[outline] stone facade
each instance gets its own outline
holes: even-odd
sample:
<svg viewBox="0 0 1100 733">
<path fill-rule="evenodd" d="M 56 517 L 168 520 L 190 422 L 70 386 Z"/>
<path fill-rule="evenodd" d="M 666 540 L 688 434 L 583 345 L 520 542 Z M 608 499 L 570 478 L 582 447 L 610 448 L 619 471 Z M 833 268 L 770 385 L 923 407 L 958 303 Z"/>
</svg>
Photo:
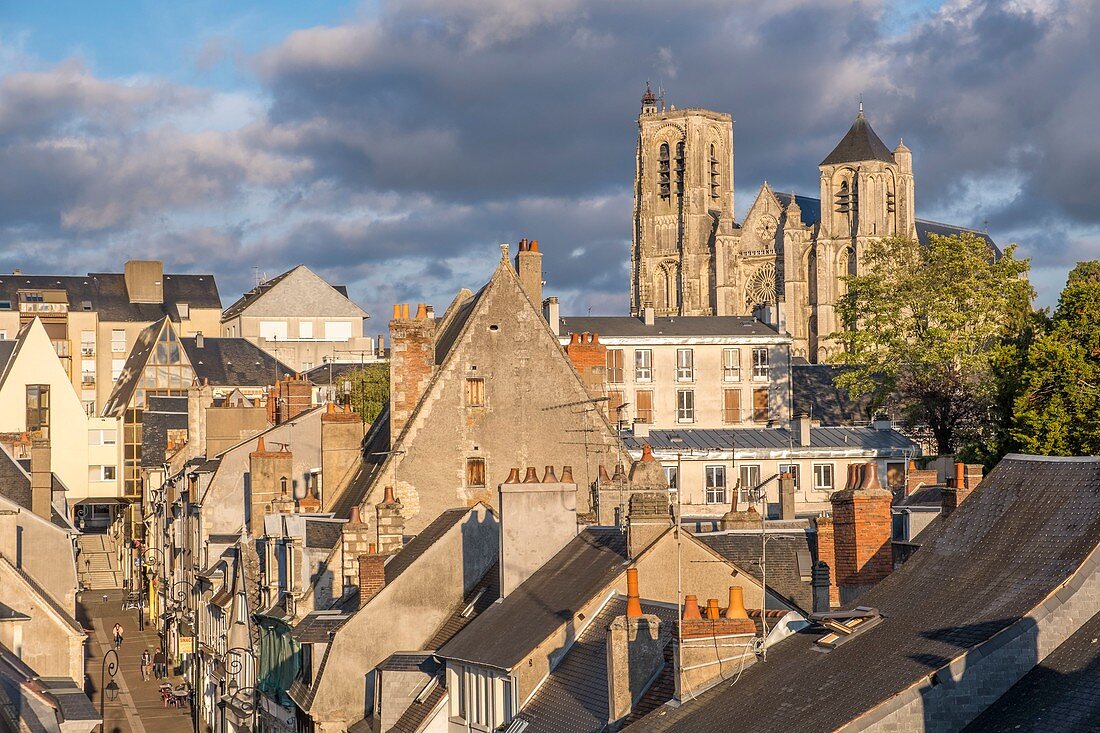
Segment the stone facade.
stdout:
<svg viewBox="0 0 1100 733">
<path fill-rule="evenodd" d="M 639 316 L 648 305 L 659 315 L 750 315 L 756 312 L 782 323 L 795 339 L 791 355 L 824 362 L 836 348 L 827 337 L 840 329 L 834 307 L 845 291 L 844 277 L 855 273 L 859 256 L 871 240 L 893 235 L 916 237 L 912 152 L 901 143 L 891 152 L 873 132 L 862 111 L 841 143 L 820 165 L 820 222 L 803 218 L 802 205 L 817 206 L 817 201 L 774 192 L 765 182 L 742 222 L 734 221 L 733 141 L 731 116 L 703 109 L 666 109 L 646 93 L 638 123 L 631 289 L 631 313 Z"/>
</svg>

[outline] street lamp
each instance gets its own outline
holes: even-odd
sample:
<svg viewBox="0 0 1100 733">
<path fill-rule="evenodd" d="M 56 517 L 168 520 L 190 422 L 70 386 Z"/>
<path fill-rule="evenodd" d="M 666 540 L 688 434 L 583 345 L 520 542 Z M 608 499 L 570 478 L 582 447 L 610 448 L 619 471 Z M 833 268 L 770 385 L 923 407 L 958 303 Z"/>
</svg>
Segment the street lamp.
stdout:
<svg viewBox="0 0 1100 733">
<path fill-rule="evenodd" d="M 252 666 L 251 676 L 245 680 L 255 682 L 257 674 L 257 660 L 251 649 L 246 647 L 234 647 L 226 650 L 223 659 L 224 668 L 230 678 L 226 688 L 229 700 L 235 708 L 248 717 L 251 726 L 245 730 L 254 730 L 256 726 L 256 698 L 259 692 L 257 688 L 252 685 L 241 687 L 238 679 L 245 669 L 243 657 L 247 656 L 251 662 Z M 247 698 L 242 698 L 243 693 L 248 693 Z"/>
<path fill-rule="evenodd" d="M 100 687 L 101 695 L 100 703 L 101 733 L 103 732 L 105 723 L 104 718 L 105 707 L 104 706 L 105 700 L 108 699 L 113 702 L 117 700 L 119 687 L 115 681 L 115 676 L 118 672 L 119 662 L 117 652 L 113 648 L 107 650 L 103 658 L 101 668 L 101 683 Z M 110 683 L 104 684 L 108 673 L 110 674 Z"/>
</svg>

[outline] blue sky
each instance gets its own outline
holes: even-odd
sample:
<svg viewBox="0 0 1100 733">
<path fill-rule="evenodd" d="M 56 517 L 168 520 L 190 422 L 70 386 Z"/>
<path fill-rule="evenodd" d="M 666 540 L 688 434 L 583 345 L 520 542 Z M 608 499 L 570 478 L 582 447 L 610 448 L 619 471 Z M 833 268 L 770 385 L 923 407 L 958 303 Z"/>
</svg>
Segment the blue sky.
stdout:
<svg viewBox="0 0 1100 733">
<path fill-rule="evenodd" d="M 0 2 L 0 269 L 61 272 L 117 269 L 123 257 L 159 255 L 174 269 L 215 272 L 227 304 L 249 285 L 253 265 L 270 276 L 301 262 L 350 287 L 353 296 L 375 312 L 400 299 L 446 303 L 460 286 L 477 286 L 493 265 L 497 243 L 537 236 L 546 251 L 548 289 L 561 294 L 566 311 L 622 312 L 626 303 L 634 118 L 645 79 L 662 82 L 672 103 L 728 110 L 736 118 L 737 210 L 742 215 L 764 179 L 777 189 L 815 193 L 818 162 L 845 131 L 862 92 L 874 128 L 891 147 L 902 136 L 915 153 L 918 216 L 989 229 L 999 243 L 1017 242 L 1031 259 L 1040 305 L 1052 305 L 1073 261 L 1095 258 L 1100 240 L 1100 148 L 1092 131 L 1100 108 L 1094 43 L 1098 10 L 1090 0 L 903 0 L 775 0 L 769 3 L 687 0 L 682 4 L 572 0 L 406 0 L 399 2 L 9 2 Z"/>
</svg>

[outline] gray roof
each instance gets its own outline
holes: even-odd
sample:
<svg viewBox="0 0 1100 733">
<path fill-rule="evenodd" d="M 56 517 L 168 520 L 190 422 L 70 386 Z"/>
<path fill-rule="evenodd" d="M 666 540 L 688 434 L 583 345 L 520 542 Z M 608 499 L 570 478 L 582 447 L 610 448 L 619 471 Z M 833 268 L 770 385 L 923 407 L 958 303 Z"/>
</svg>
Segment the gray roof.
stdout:
<svg viewBox="0 0 1100 733">
<path fill-rule="evenodd" d="M 629 316 L 567 316 L 560 320 L 560 333 L 566 336 L 571 333 L 595 333 L 603 337 L 726 337 L 779 337 L 775 328 L 751 316 L 711 316 L 655 317 L 653 326 L 646 325 L 641 318 Z"/>
<path fill-rule="evenodd" d="M 814 649 L 820 630 L 795 634 L 770 648 L 767 663 L 746 668 L 735 687 L 719 686 L 675 711 L 666 709 L 641 721 L 636 730 L 725 730 L 751 719 L 755 733 L 834 731 L 929 677 L 932 673 L 1017 621 L 1044 602 L 1061 603 L 1052 593 L 1060 589 L 1072 594 L 1076 580 L 1070 580 L 1100 542 L 1100 459 L 1065 459 L 1012 455 L 1002 461 L 943 525 L 907 562 L 859 599 L 860 605 L 876 608 L 885 616 L 884 622 L 825 654 Z"/>
<path fill-rule="evenodd" d="M 0 373 L 4 373 L 3 372 L 15 351 L 18 343 L 17 339 L 0 339 Z"/>
<path fill-rule="evenodd" d="M 511 593 L 476 618 L 461 632 L 439 650 L 440 656 L 503 669 L 510 669 L 559 628 L 572 621 L 575 613 L 624 571 L 627 560 L 625 536 L 618 528 L 588 527 Z"/>
<path fill-rule="evenodd" d="M 499 563 L 494 563 L 464 597 L 438 629 L 432 638 L 424 646 L 424 650 L 435 650 L 444 645 L 464 628 L 475 618 L 489 608 L 500 598 L 499 571 Z"/>
<path fill-rule="evenodd" d="M 855 398 L 850 397 L 847 391 L 836 386 L 834 379 L 844 371 L 845 367 L 822 364 L 792 363 L 791 368 L 792 414 L 797 415 L 806 415 L 826 426 L 845 425 L 868 422 L 872 418 L 878 395 L 868 394 Z"/>
<path fill-rule="evenodd" d="M 193 275 L 167 274 L 163 276 L 163 303 L 131 303 L 126 288 L 124 275 L 120 273 L 91 273 L 86 276 L 20 275 L 0 275 L 0 300 L 10 301 L 13 309 L 18 309 L 18 291 L 29 289 L 40 290 L 61 289 L 66 291 L 69 310 L 73 312 L 83 312 L 86 301 L 102 322 L 153 322 L 167 316 L 176 322 L 180 321 L 177 304 L 186 303 L 191 308 L 221 309 L 221 302 L 213 275 Z"/>
<path fill-rule="evenodd" d="M 38 680 L 45 689 L 45 693 L 53 699 L 64 721 L 100 721 L 98 711 L 89 698 L 72 678 L 45 677 Z"/>
<path fill-rule="evenodd" d="M 168 431 L 188 428 L 187 396 L 169 396 L 149 395 L 148 400 L 148 408 L 143 412 L 142 423 L 142 452 L 141 465 L 148 467 L 160 466 L 167 460 Z"/>
<path fill-rule="evenodd" d="M 207 379 L 212 386 L 225 387 L 259 387 L 272 385 L 276 378 L 295 374 L 295 369 L 279 361 L 248 340 L 241 338 L 218 338 L 204 337 L 202 349 L 197 346 L 195 337 L 187 337 L 180 340 L 197 379 Z"/>
<path fill-rule="evenodd" d="M 327 643 L 331 641 L 330 635 L 336 631 L 351 615 L 347 613 L 330 611 L 315 611 L 308 614 L 292 629 L 291 636 L 294 640 L 300 643 Z"/>
<path fill-rule="evenodd" d="M 419 671 L 432 676 L 442 668 L 442 662 L 430 652 L 396 652 L 378 665 L 377 670 L 398 672 L 405 671 Z"/>
<path fill-rule="evenodd" d="M 273 287 L 284 279 L 301 265 L 299 265 L 281 274 L 261 283 L 245 293 L 226 309 L 222 314 L 223 321 L 237 316 L 258 300 Z"/>
<path fill-rule="evenodd" d="M 529 723 L 524 733 L 599 733 L 607 728 L 609 713 L 607 674 L 607 639 L 609 626 L 615 618 L 626 614 L 626 598 L 616 595 L 608 601 L 580 634 L 565 656 L 536 691 L 530 701 L 516 717 Z M 677 608 L 643 602 L 643 612 L 661 617 L 661 637 L 667 645 L 675 636 Z"/>
<path fill-rule="evenodd" d="M 121 416 L 129 403 L 142 377 L 144 368 L 159 337 L 165 322 L 164 317 L 143 329 L 137 336 L 124 364 L 120 377 L 113 389 L 103 410 L 103 416 Z"/>
<path fill-rule="evenodd" d="M 1097 613 L 964 729 L 968 732 L 991 731 L 1006 731 L 1040 733 L 1055 731 L 1062 733 L 1084 733 L 1100 729 L 1100 613 Z"/>
<path fill-rule="evenodd" d="M 305 547 L 312 548 L 332 549 L 339 543 L 342 535 L 343 523 L 338 521 L 314 519 L 306 521 L 305 530 Z"/>
<path fill-rule="evenodd" d="M 803 611 L 812 611 L 812 590 L 809 579 L 809 573 L 816 550 L 816 534 L 804 531 L 799 533 L 781 534 L 769 532 L 764 558 L 766 565 L 766 584 L 769 589 L 790 601 Z M 729 532 L 697 534 L 697 538 L 736 566 L 759 581 L 763 581 L 761 537 L 758 532 Z"/>
<path fill-rule="evenodd" d="M 827 165 L 874 160 L 892 163 L 895 161 L 892 151 L 884 144 L 871 127 L 861 110 L 849 130 L 829 155 L 819 165 Z"/>
<path fill-rule="evenodd" d="M 736 451 L 800 450 L 797 433 L 785 428 L 731 428 L 717 429 L 652 430 L 647 437 L 635 437 L 630 431 L 622 434 L 628 450 L 640 451 L 647 442 L 654 451 L 692 450 L 696 452 L 729 451 L 736 447 Z M 810 450 L 828 449 L 853 450 L 901 455 L 902 451 L 916 447 L 914 443 L 896 430 L 880 430 L 869 427 L 815 427 L 810 430 Z"/>
<path fill-rule="evenodd" d="M 940 508 L 942 505 L 942 487 L 938 486 L 921 486 L 916 490 L 895 503 L 895 507 L 931 507 Z"/>
<path fill-rule="evenodd" d="M 342 385 L 344 374 L 377 364 L 383 368 L 389 368 L 384 364 L 377 362 L 370 362 L 366 363 L 330 363 L 321 364 L 303 373 L 306 378 L 314 385 Z"/>
<path fill-rule="evenodd" d="M 30 479 L 20 463 L 9 454 L 7 449 L 0 447 L 0 495 L 29 510 L 32 509 L 32 496 Z"/>
</svg>

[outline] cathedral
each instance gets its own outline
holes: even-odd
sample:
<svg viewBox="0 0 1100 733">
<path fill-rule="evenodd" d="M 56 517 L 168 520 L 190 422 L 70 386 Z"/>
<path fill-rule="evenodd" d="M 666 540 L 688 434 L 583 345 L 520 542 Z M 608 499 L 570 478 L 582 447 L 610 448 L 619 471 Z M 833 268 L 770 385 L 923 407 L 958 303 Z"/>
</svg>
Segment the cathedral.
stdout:
<svg viewBox="0 0 1100 733">
<path fill-rule="evenodd" d="M 665 107 L 647 86 L 638 120 L 631 278 L 631 313 L 639 316 L 647 306 L 662 316 L 748 315 L 766 312 L 779 318 L 793 337 L 792 356 L 825 363 L 837 347 L 827 336 L 841 329 L 834 307 L 844 292 L 846 276 L 857 273 L 860 253 L 870 240 L 896 235 L 925 240 L 930 233 L 948 235 L 970 230 L 915 218 L 912 152 L 901 142 L 892 150 L 883 143 L 860 110 L 849 130 L 819 165 L 819 198 L 774 191 L 765 182 L 741 223 L 734 220 L 734 153 L 731 115 L 703 109 Z"/>
</svg>

